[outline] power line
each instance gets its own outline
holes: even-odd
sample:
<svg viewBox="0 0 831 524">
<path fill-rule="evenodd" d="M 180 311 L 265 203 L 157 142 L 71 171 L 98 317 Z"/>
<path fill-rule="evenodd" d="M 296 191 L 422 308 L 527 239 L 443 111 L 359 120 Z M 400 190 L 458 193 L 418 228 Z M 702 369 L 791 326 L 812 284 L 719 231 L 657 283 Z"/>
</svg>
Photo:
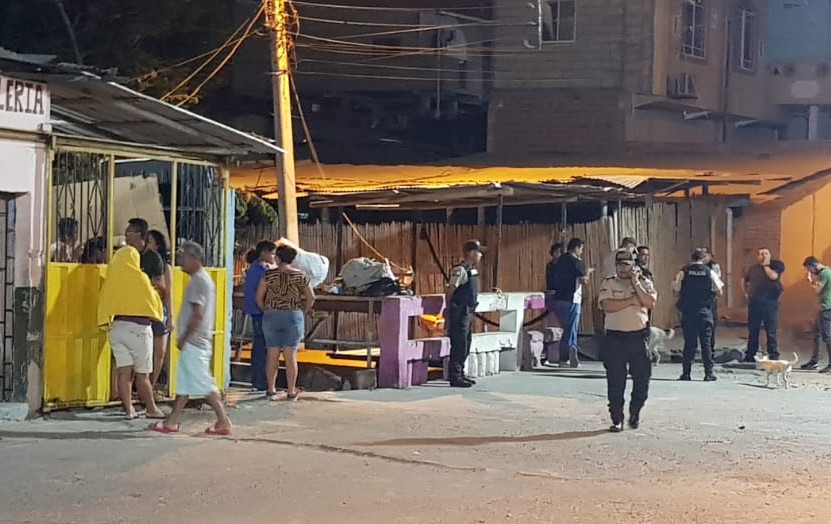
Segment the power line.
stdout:
<svg viewBox="0 0 831 524">
<path fill-rule="evenodd" d="M 460 69 L 454 68 L 446 68 L 426 66 L 422 67 L 416 66 L 400 66 L 385 64 L 379 64 L 360 62 L 338 61 L 304 58 L 297 61 L 297 66 L 301 66 L 304 63 L 315 63 L 331 65 L 339 65 L 347 67 L 362 68 L 369 68 L 408 71 L 417 71 L 458 74 Z M 511 73 L 511 71 L 479 68 L 474 68 L 473 73 L 496 74 Z M 297 70 L 302 72 L 302 69 Z"/>
<path fill-rule="evenodd" d="M 377 27 L 404 27 L 397 29 L 393 29 L 386 31 L 382 31 L 371 33 L 363 33 L 340 36 L 341 39 L 354 39 L 403 34 L 426 32 L 441 30 L 450 30 L 470 28 L 515 27 L 523 27 L 536 28 L 536 22 L 530 20 L 527 22 L 505 23 L 501 23 L 493 21 L 477 22 L 455 23 L 438 25 L 416 24 L 388 24 L 380 23 L 371 25 Z M 366 25 L 361 23 L 354 23 L 350 21 L 325 19 L 305 17 L 301 17 L 302 20 L 338 24 L 346 26 L 357 25 Z"/>
<path fill-rule="evenodd" d="M 307 71 L 297 70 L 295 74 L 314 76 L 337 77 L 367 79 L 402 81 L 423 81 L 436 82 L 435 77 L 400 76 L 390 75 L 378 75 L 354 73 L 344 73 L 313 71 Z M 542 82 L 560 82 L 583 81 L 589 81 L 594 79 L 588 78 L 565 77 L 551 78 L 542 78 L 536 77 L 523 79 L 513 76 L 507 81 L 523 81 L 530 80 Z M 497 79 L 485 78 L 476 78 L 474 82 L 493 82 Z M 448 80 L 456 81 L 456 79 L 450 78 Z"/>
<path fill-rule="evenodd" d="M 243 36 L 233 47 L 226 56 L 208 76 L 184 99 L 176 105 L 180 107 L 197 96 L 203 87 L 221 71 L 224 67 L 233 57 L 242 44 L 252 32 L 253 27 L 264 13 L 265 4 L 262 4 L 245 29 Z"/>
<path fill-rule="evenodd" d="M 482 50 L 488 45 L 507 41 L 516 42 L 513 37 L 490 38 L 476 41 L 439 47 L 433 46 L 429 47 L 374 44 L 351 42 L 305 34 L 299 34 L 300 39 L 307 39 L 313 42 L 321 42 L 313 45 L 298 43 L 297 47 L 306 47 L 314 50 L 343 51 L 347 54 L 363 54 L 381 56 L 394 56 L 399 52 L 402 56 L 411 53 L 428 53 L 432 54 L 439 53 L 451 54 L 457 51 L 464 51 L 469 54 L 478 52 L 486 56 L 493 56 L 494 52 Z M 499 53 L 512 54 L 516 52 L 527 53 L 528 48 L 515 50 L 507 49 L 499 49 Z M 478 48 L 470 52 L 469 48 Z"/>
<path fill-rule="evenodd" d="M 293 74 L 289 74 L 289 79 L 294 95 L 294 99 L 308 145 L 310 154 L 319 174 L 325 179 L 326 177 L 316 147 L 312 138 L 311 132 L 304 112 L 294 78 Z"/>
<path fill-rule="evenodd" d="M 250 18 L 238 26 L 234 31 L 223 43 L 212 52 L 208 58 L 185 78 L 161 97 L 162 100 L 166 100 L 187 84 L 216 58 L 229 44 L 243 29 L 250 20 Z M 247 34 L 236 41 L 247 38 Z"/>
<path fill-rule="evenodd" d="M 380 22 L 366 22 L 350 20 L 343 20 L 313 17 L 301 15 L 301 19 L 306 21 L 333 24 L 337 25 L 373 27 L 386 27 L 413 28 L 424 27 L 424 24 L 404 24 Z"/>
<path fill-rule="evenodd" d="M 221 46 L 184 60 L 161 68 L 155 68 L 148 72 L 131 79 L 133 81 L 141 80 L 155 76 L 161 73 L 182 67 L 210 55 L 214 52 L 234 44 L 239 40 L 234 40 L 226 44 L 222 44 Z"/>
<path fill-rule="evenodd" d="M 519 49 L 501 49 L 492 51 L 486 46 L 471 48 L 471 46 L 488 43 L 498 43 L 495 39 L 470 43 L 465 46 L 455 46 L 447 48 L 436 48 L 402 47 L 402 51 L 389 51 L 369 49 L 358 49 L 345 46 L 338 46 L 298 43 L 295 47 L 308 49 L 323 54 L 327 53 L 374 57 L 366 60 L 371 61 L 398 58 L 426 54 L 434 55 L 437 53 L 451 55 L 463 51 L 467 57 L 507 57 L 519 55 L 526 55 L 530 52 L 537 52 L 536 46 L 532 49 L 525 48 Z M 403 51 L 411 48 L 415 51 Z"/>
<path fill-rule="evenodd" d="M 473 6 L 448 8 L 443 6 L 419 8 L 385 7 L 377 7 L 361 5 L 351 5 L 325 4 L 295 0 L 293 3 L 296 5 L 314 8 L 327 8 L 339 10 L 394 12 L 422 12 L 434 10 L 463 11 L 477 11 L 481 12 L 490 10 L 492 8 L 486 6 L 474 7 Z"/>
</svg>

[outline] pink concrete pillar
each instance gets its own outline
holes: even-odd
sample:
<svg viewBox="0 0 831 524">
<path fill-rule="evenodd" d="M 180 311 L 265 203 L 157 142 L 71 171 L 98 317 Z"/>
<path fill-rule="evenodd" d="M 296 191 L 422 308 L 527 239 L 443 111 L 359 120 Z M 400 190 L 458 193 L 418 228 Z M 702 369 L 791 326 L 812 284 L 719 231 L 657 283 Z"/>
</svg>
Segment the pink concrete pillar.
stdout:
<svg viewBox="0 0 831 524">
<path fill-rule="evenodd" d="M 383 388 L 406 388 L 412 385 L 412 374 L 409 362 L 412 358 L 411 354 L 421 345 L 417 342 L 409 340 L 409 317 L 420 316 L 423 312 L 420 297 L 389 297 L 382 302 L 379 331 L 380 350 L 378 376 L 378 387 Z"/>
</svg>

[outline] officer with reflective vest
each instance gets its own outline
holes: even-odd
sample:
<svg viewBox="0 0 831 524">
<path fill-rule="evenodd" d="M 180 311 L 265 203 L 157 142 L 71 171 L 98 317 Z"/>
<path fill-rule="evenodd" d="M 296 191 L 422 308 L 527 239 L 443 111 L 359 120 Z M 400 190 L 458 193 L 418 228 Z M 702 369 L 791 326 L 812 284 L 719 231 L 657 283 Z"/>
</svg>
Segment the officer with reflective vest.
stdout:
<svg viewBox="0 0 831 524">
<path fill-rule="evenodd" d="M 713 309 L 715 297 L 720 294 L 724 285 L 718 275 L 704 263 L 707 253 L 702 249 L 696 249 L 691 256 L 691 263 L 679 272 L 672 287 L 678 294 L 677 307 L 681 315 L 681 322 L 684 335 L 683 370 L 679 380 L 691 381 L 691 371 L 697 348 L 700 344 L 703 364 L 705 371 L 704 381 L 711 382 L 716 380 L 713 370 L 712 332 L 714 325 Z"/>
<path fill-rule="evenodd" d="M 464 375 L 464 366 L 470 351 L 471 339 L 471 325 L 478 302 L 479 278 L 479 272 L 477 266 L 481 260 L 485 249 L 478 240 L 470 240 L 464 244 L 463 249 L 464 258 L 460 263 L 452 268 L 445 296 L 446 309 L 444 314 L 447 333 L 450 339 L 449 378 L 451 387 L 468 388 L 475 384 L 474 380 Z"/>
</svg>

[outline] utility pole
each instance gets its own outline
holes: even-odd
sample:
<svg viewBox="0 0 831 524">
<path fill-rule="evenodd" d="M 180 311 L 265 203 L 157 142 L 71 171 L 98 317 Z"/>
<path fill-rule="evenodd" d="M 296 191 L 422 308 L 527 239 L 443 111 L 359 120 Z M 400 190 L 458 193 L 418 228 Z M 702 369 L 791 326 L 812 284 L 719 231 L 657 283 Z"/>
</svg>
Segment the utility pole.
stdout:
<svg viewBox="0 0 831 524">
<path fill-rule="evenodd" d="M 263 0 L 267 26 L 271 32 L 271 44 L 272 81 L 275 141 L 285 152 L 276 155 L 276 165 L 278 192 L 278 217 L 280 234 L 295 244 L 299 243 L 299 235 L 296 192 L 293 137 L 291 113 L 290 68 L 289 52 L 290 46 L 290 37 L 288 31 L 288 17 L 286 0 Z"/>
</svg>

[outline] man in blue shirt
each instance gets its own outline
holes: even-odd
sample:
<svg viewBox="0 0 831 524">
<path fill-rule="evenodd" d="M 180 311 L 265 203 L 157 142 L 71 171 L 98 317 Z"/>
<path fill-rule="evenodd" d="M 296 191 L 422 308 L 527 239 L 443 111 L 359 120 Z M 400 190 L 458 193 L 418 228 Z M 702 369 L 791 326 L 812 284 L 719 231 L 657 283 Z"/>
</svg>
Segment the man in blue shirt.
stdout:
<svg viewBox="0 0 831 524">
<path fill-rule="evenodd" d="M 267 391 L 266 370 L 266 344 L 262 328 L 263 313 L 258 306 L 256 300 L 256 293 L 260 282 L 267 270 L 273 267 L 276 248 L 276 244 L 271 241 L 264 240 L 259 242 L 253 251 L 251 265 L 245 274 L 244 293 L 244 312 L 252 318 L 253 336 L 251 358 L 251 379 L 253 388 L 258 391 Z"/>
</svg>

